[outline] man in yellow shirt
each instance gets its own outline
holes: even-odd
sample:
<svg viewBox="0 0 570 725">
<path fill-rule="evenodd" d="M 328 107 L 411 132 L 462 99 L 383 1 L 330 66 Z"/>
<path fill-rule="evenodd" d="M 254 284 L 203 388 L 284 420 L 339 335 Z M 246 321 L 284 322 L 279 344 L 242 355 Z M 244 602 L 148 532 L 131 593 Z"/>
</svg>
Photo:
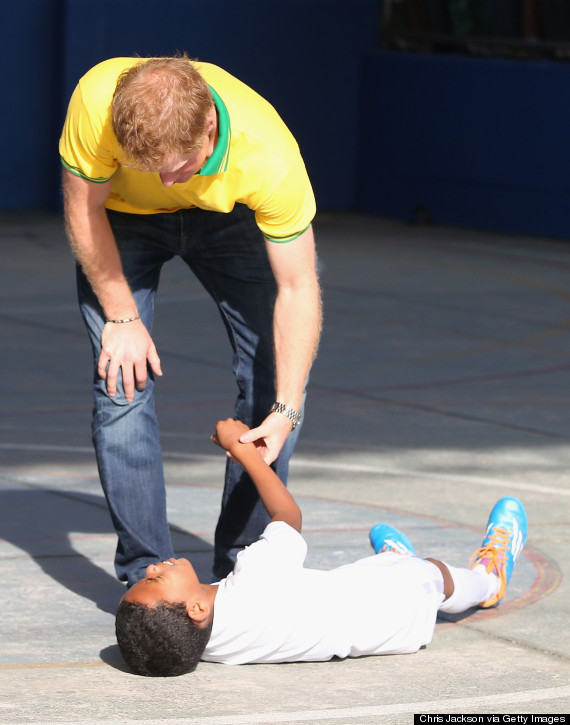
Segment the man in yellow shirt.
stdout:
<svg viewBox="0 0 570 725">
<path fill-rule="evenodd" d="M 162 375 L 159 356 L 151 336 L 154 300 L 162 264 L 179 254 L 217 302 L 233 349 L 233 369 L 239 389 L 234 415 L 252 428 L 243 439 L 253 440 L 284 482 L 301 423 L 305 384 L 317 349 L 320 326 L 320 297 L 311 223 L 315 213 L 314 196 L 297 143 L 271 105 L 243 83 L 216 66 L 180 58 L 115 58 L 96 65 L 80 80 L 72 96 L 60 141 L 67 231 L 78 263 L 79 302 L 94 350 L 95 367 L 93 437 L 101 480 L 118 538 L 115 566 L 119 578 L 131 585 L 143 576 L 148 563 L 173 557 L 167 521 L 162 457 L 153 400 L 154 377 Z M 237 552 L 257 539 L 267 523 L 267 515 L 249 478 L 238 464 L 228 459 L 221 512 L 216 531 L 213 577 L 222 578 L 233 568 Z"/>
</svg>

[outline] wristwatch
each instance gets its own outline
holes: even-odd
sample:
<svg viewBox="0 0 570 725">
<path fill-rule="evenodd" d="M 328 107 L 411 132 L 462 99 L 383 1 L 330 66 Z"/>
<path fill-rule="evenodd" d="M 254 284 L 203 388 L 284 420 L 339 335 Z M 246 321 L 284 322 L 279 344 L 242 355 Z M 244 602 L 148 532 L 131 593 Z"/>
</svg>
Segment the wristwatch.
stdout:
<svg viewBox="0 0 570 725">
<path fill-rule="evenodd" d="M 284 415 L 291 421 L 293 426 L 292 429 L 293 430 L 300 424 L 301 420 L 301 414 L 295 410 L 291 407 L 279 402 L 274 402 L 270 410 L 270 413 L 276 412 Z"/>
</svg>

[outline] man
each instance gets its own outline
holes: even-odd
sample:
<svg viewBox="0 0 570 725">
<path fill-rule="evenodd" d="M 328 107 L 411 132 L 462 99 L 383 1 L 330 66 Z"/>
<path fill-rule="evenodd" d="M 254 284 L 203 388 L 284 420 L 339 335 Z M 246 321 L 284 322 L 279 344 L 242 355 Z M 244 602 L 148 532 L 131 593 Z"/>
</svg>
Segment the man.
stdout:
<svg viewBox="0 0 570 725">
<path fill-rule="evenodd" d="M 79 302 L 93 346 L 95 366 L 93 436 L 100 476 L 118 538 L 115 566 L 119 578 L 132 585 L 144 575 L 147 564 L 173 556 L 167 521 L 162 457 L 153 400 L 154 377 L 162 375 L 159 356 L 151 336 L 154 300 L 162 264 L 180 254 L 219 306 L 233 350 L 233 368 L 239 390 L 234 414 L 252 429 L 247 434 L 284 482 L 301 423 L 305 384 L 317 347 L 320 328 L 320 299 L 312 225 L 315 209 L 314 197 L 296 141 L 270 104 L 245 85 L 216 66 L 180 58 L 115 58 L 97 65 L 81 79 L 72 96 L 60 142 L 66 225 L 78 265 Z M 223 578 L 233 567 L 238 550 L 258 539 L 268 517 L 251 481 L 240 466 L 229 459 L 215 542 L 214 578 Z"/>
</svg>

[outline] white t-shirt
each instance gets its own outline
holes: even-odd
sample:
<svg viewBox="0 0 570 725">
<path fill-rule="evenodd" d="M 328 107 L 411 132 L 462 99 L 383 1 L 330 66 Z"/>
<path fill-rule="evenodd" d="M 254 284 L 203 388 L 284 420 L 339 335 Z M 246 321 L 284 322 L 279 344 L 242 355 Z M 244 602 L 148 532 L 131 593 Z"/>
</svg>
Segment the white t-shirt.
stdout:
<svg viewBox="0 0 570 725">
<path fill-rule="evenodd" d="M 215 601 L 212 635 L 202 657 L 206 661 L 233 664 L 328 660 L 335 656 L 342 658 L 376 654 L 397 654 L 412 653 L 431 641 L 438 610 L 444 598 L 442 575 L 436 566 L 422 559 L 389 552 L 371 556 L 329 571 L 302 568 L 308 548 L 301 535 L 284 522 L 273 522 L 268 525 L 259 540 L 239 553 L 233 573 L 220 582 Z"/>
</svg>

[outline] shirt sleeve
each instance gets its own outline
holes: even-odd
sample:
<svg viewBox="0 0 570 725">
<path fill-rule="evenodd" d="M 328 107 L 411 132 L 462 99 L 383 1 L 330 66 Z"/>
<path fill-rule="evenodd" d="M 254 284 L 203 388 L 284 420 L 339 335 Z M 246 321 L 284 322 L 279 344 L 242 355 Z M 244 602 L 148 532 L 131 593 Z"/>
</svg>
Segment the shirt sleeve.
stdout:
<svg viewBox="0 0 570 725">
<path fill-rule="evenodd" d="M 301 534 L 284 522 L 278 521 L 269 523 L 257 542 L 238 553 L 234 572 L 242 577 L 251 570 L 256 578 L 265 572 L 269 576 L 274 576 L 286 568 L 302 568 L 307 552 L 307 545 Z"/>
<path fill-rule="evenodd" d="M 310 225 L 316 213 L 316 205 L 313 190 L 302 157 L 299 155 L 295 162 L 281 181 L 265 198 L 262 204 L 256 208 L 256 222 L 266 239 L 275 242 L 286 242 L 291 241 L 301 235 Z"/>
<path fill-rule="evenodd" d="M 104 183 L 112 177 L 117 168 L 116 147 L 117 143 L 113 132 L 108 108 L 94 109 L 89 109 L 84 100 L 80 84 L 78 84 L 71 98 L 59 144 L 59 151 L 62 165 L 76 175 L 96 183 Z"/>
</svg>

